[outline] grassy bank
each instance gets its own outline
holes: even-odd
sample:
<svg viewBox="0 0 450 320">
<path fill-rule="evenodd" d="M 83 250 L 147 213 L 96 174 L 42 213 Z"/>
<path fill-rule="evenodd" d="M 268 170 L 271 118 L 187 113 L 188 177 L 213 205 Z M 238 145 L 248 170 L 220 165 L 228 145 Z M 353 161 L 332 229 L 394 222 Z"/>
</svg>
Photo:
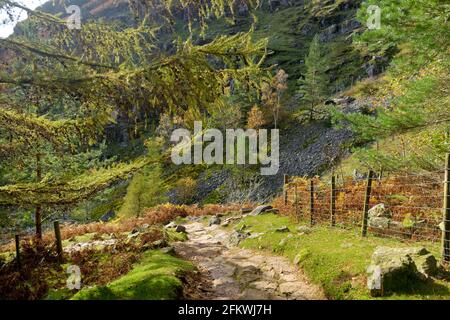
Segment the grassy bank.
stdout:
<svg viewBox="0 0 450 320">
<path fill-rule="evenodd" d="M 71 298 L 74 300 L 116 300 L 120 299 L 141 300 L 159 300 L 176 299 L 179 295 L 182 288 L 182 284 L 177 275 L 181 273 L 194 270 L 194 267 L 189 263 L 158 251 L 147 251 L 143 256 L 139 263 L 127 274 L 104 286 L 95 286 L 91 288 L 83 289 Z"/>
<path fill-rule="evenodd" d="M 376 246 L 411 246 L 411 244 L 403 243 L 396 239 L 382 238 L 371 236 L 364 238 L 360 237 L 357 230 L 346 230 L 321 226 L 312 228 L 310 233 L 303 234 L 296 231 L 299 225 L 289 219 L 291 218 L 270 214 L 260 216 L 244 218 L 235 228 L 244 228 L 254 233 L 263 233 L 260 237 L 245 240 L 241 243 L 241 247 L 268 251 L 288 257 L 292 262 L 297 256 L 298 263 L 312 282 L 322 286 L 326 295 L 329 299 L 370 299 L 369 293 L 366 287 L 366 269 L 370 262 L 372 254 Z M 414 285 L 403 292 L 384 297 L 382 299 L 450 299 L 450 282 L 435 279 L 431 279 L 426 283 Z M 429 243 L 417 243 L 413 246 L 423 245 L 437 256 L 439 246 Z M 292 232 L 277 232 L 276 229 L 286 225 Z"/>
</svg>

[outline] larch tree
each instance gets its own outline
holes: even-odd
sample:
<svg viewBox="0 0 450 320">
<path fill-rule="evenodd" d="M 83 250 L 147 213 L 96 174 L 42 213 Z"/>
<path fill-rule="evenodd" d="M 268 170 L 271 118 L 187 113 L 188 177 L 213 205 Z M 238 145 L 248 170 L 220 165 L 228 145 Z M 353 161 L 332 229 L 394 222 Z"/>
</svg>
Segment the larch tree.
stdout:
<svg viewBox="0 0 450 320">
<path fill-rule="evenodd" d="M 261 98 L 264 108 L 269 111 L 273 120 L 274 128 L 278 128 L 277 127 L 282 109 L 282 105 L 281 101 L 284 93 L 288 87 L 287 81 L 288 75 L 283 69 L 279 69 L 275 75 L 268 80 L 264 81 L 261 87 Z"/>
<path fill-rule="evenodd" d="M 176 5 L 190 13 L 189 21 L 198 21 L 197 26 L 203 33 L 208 18 L 225 16 L 229 11 L 233 12 L 234 1 L 215 0 L 206 2 L 183 0 L 176 3 L 168 0 L 142 2 L 130 1 L 130 7 L 136 20 L 132 26 L 111 22 L 83 22 L 81 30 L 68 29 L 64 20 L 44 12 L 30 10 L 13 0 L 0 0 L 0 9 L 9 13 L 12 20 L 17 7 L 28 12 L 29 19 L 20 26 L 28 31 L 0 40 L 1 49 L 12 57 L 0 72 L 0 81 L 2 102 L 0 118 L 0 155 L 20 154 L 20 160 L 34 157 L 34 161 L 23 161 L 27 171 L 33 168 L 35 174 L 27 173 L 20 179 L 2 179 L 0 187 L 0 207 L 36 207 L 36 233 L 40 238 L 40 213 L 42 207 L 69 206 L 86 200 L 120 180 L 125 179 L 146 165 L 160 161 L 143 156 L 124 162 L 110 161 L 106 164 L 95 160 L 91 166 L 76 165 L 77 170 L 67 173 L 55 170 L 43 173 L 40 167 L 43 149 L 47 157 L 56 157 L 58 149 L 69 158 L 77 159 L 97 146 L 104 137 L 103 130 L 106 125 L 115 122 L 117 114 L 123 114 L 134 121 L 134 133 L 138 134 L 138 128 L 147 128 L 147 121 L 152 115 L 167 112 L 178 115 L 206 113 L 208 107 L 221 100 L 228 78 L 247 88 L 255 88 L 262 70 L 261 66 L 267 54 L 267 39 L 253 41 L 251 32 L 218 37 L 199 46 L 191 38 L 174 42 L 175 48 L 169 52 L 162 51 L 157 47 L 158 19 L 150 19 L 156 5 L 163 21 L 171 21 Z M 64 110 L 54 119 L 50 119 L 57 104 Z M 7 157 L 2 155 L 1 162 L 7 164 Z M 19 118 L 21 122 L 11 123 L 11 119 Z M 252 7 L 257 1 L 246 0 Z M 165 28 L 172 28 L 169 22 Z"/>
</svg>

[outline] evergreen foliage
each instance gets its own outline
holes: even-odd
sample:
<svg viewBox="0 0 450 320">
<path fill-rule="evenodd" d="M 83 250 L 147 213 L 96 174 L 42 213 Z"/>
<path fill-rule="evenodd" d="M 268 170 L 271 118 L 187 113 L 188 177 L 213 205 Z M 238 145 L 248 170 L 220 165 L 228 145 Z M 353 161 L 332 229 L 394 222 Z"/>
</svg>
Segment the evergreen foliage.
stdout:
<svg viewBox="0 0 450 320">
<path fill-rule="evenodd" d="M 305 60 L 306 71 L 303 78 L 298 79 L 299 88 L 298 91 L 302 96 L 303 106 L 302 108 L 308 112 L 310 121 L 314 120 L 314 115 L 318 112 L 321 106 L 320 105 L 326 98 L 331 90 L 328 89 L 329 81 L 326 71 L 329 69 L 329 63 L 324 55 L 322 47 L 319 41 L 318 35 L 316 35 L 311 42 L 308 55 Z"/>
</svg>

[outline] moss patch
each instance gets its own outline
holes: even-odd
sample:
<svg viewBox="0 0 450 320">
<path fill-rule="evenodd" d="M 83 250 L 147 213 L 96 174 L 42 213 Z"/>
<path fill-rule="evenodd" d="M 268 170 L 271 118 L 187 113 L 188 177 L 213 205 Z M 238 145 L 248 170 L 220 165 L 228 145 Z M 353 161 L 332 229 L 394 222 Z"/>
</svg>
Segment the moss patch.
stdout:
<svg viewBox="0 0 450 320">
<path fill-rule="evenodd" d="M 137 300 L 161 300 L 176 299 L 179 295 L 183 285 L 176 275 L 182 272 L 192 271 L 195 268 L 189 263 L 158 251 L 148 251 L 143 256 L 140 262 L 126 275 L 104 286 L 96 286 L 87 289 L 83 289 L 71 298 L 74 300 L 114 300 L 118 299 Z"/>
<path fill-rule="evenodd" d="M 375 237 L 370 235 L 366 238 L 361 238 L 357 230 L 346 230 L 321 226 L 315 226 L 310 234 L 300 234 L 295 231 L 298 225 L 288 218 L 270 214 L 254 217 L 246 217 L 237 226 L 248 225 L 253 233 L 265 233 L 260 237 L 253 239 L 246 239 L 241 243 L 241 247 L 270 251 L 287 257 L 292 261 L 297 260 L 298 264 L 305 272 L 311 281 L 322 286 L 327 297 L 331 299 L 370 299 L 369 292 L 366 288 L 366 269 L 370 262 L 372 254 L 376 246 L 390 246 L 399 247 L 410 246 L 410 244 L 393 239 Z M 450 299 L 450 283 L 442 280 L 431 280 L 406 289 L 405 292 L 397 293 L 382 299 Z M 430 243 L 414 243 L 418 246 L 423 245 L 436 255 L 439 251 L 438 246 Z M 287 233 L 281 233 L 274 231 L 281 226 L 286 226 L 293 232 Z"/>
</svg>

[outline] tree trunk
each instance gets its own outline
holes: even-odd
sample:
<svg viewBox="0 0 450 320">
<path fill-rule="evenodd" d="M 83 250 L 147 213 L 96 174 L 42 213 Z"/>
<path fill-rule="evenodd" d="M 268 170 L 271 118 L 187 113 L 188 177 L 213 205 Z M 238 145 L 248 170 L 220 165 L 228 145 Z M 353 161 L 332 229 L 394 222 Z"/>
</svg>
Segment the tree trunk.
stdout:
<svg viewBox="0 0 450 320">
<path fill-rule="evenodd" d="M 36 238 L 40 240 L 42 239 L 42 211 L 40 206 L 37 206 L 35 212 L 35 220 L 36 234 Z"/>
<path fill-rule="evenodd" d="M 36 238 L 40 240 L 42 239 L 42 209 L 40 205 L 36 206 L 35 215 Z M 36 154 L 36 181 L 39 182 L 41 181 L 42 177 L 41 159 L 41 155 L 40 154 Z"/>
</svg>

